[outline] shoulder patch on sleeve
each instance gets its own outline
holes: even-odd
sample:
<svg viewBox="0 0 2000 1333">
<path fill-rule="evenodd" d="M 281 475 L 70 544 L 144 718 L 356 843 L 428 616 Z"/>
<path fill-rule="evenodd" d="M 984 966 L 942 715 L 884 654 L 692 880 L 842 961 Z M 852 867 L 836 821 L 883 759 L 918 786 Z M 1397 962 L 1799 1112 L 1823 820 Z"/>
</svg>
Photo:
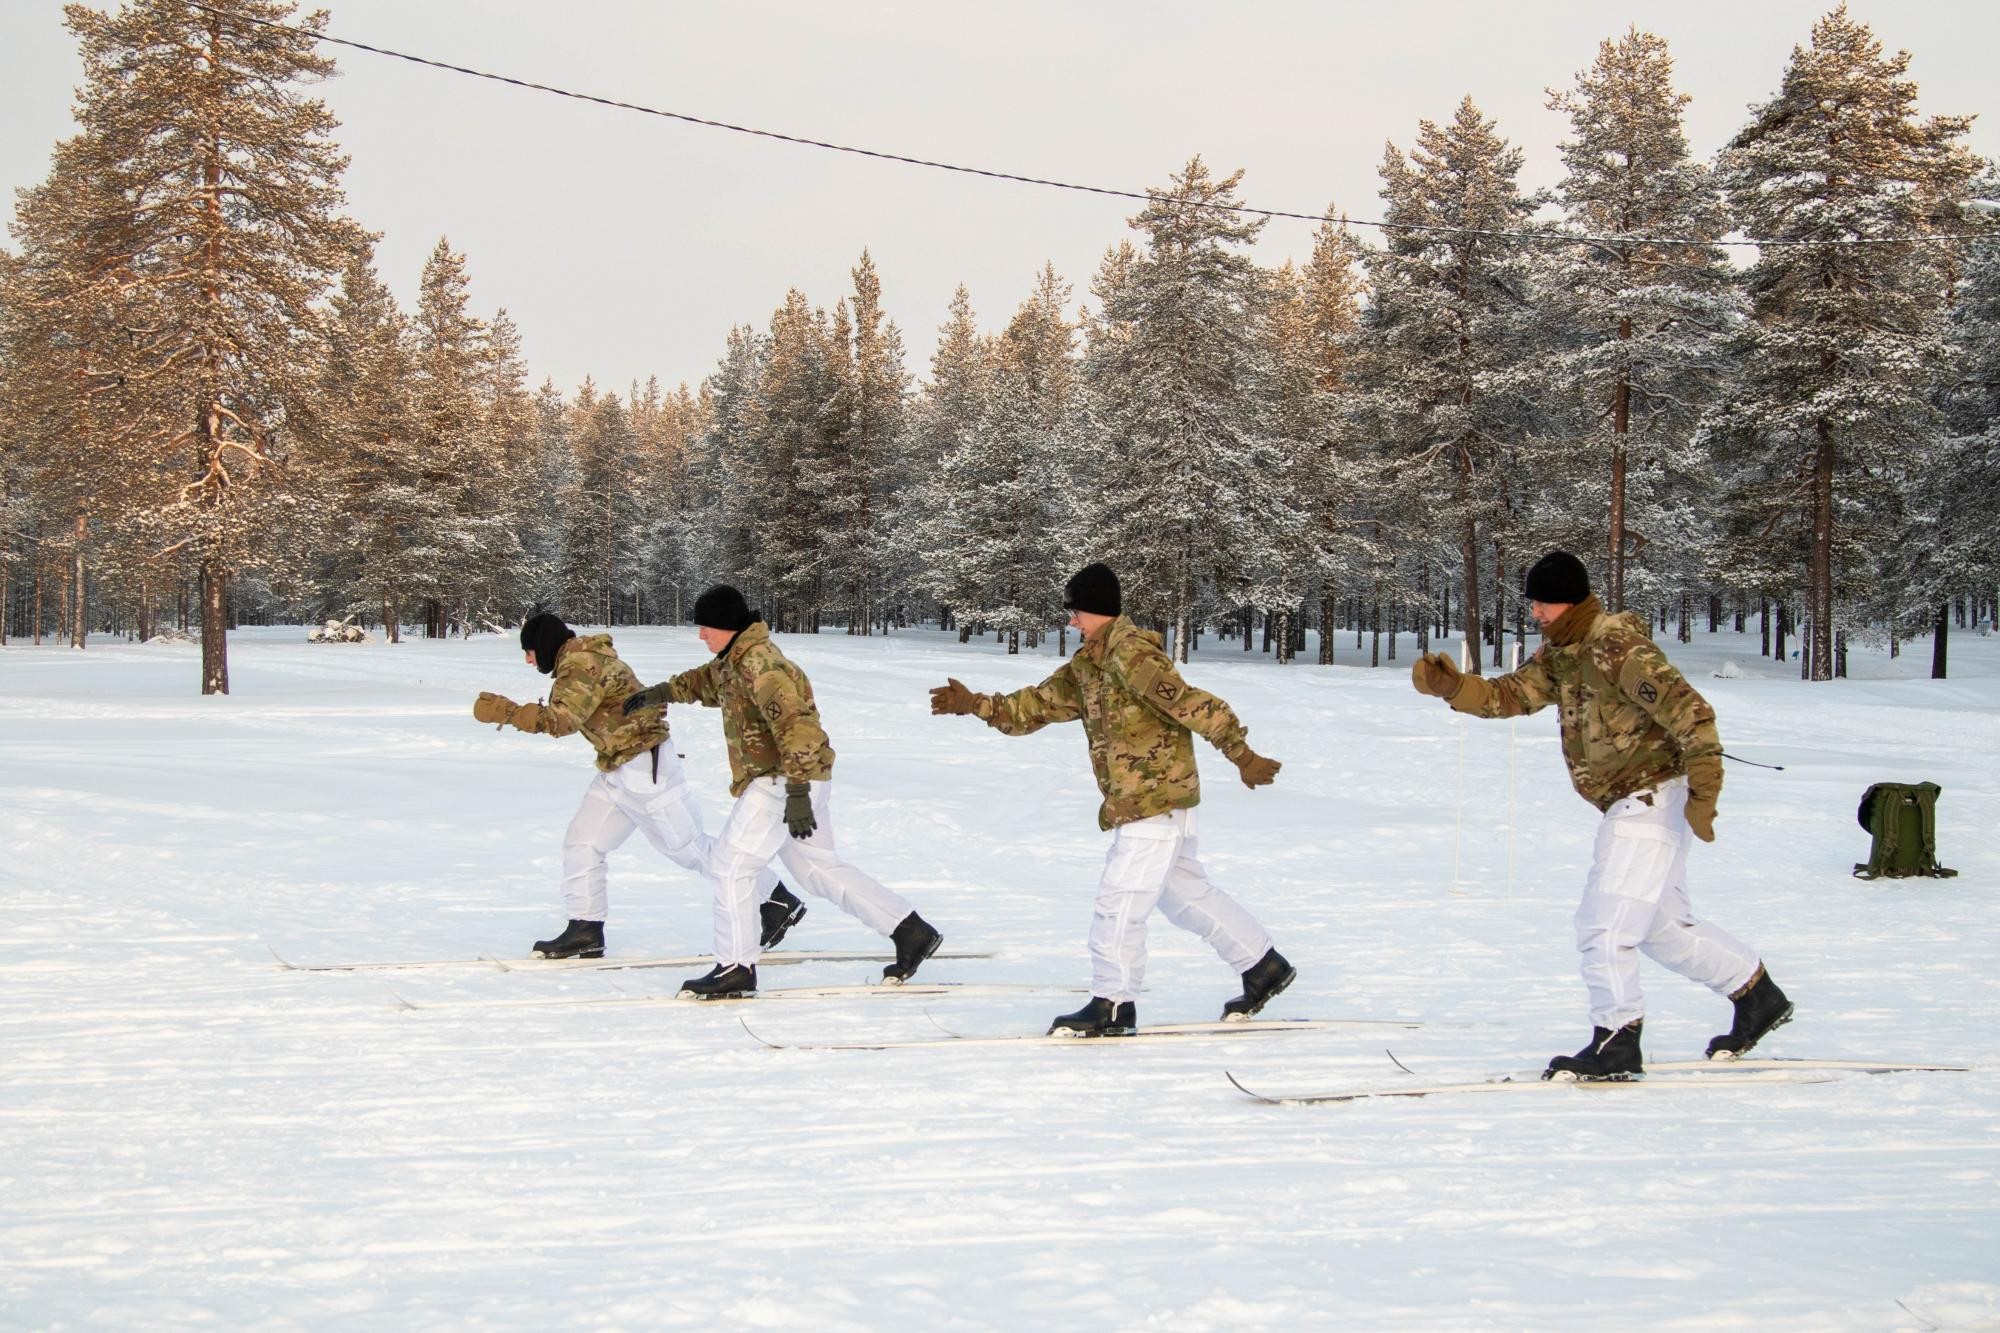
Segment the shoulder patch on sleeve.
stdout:
<svg viewBox="0 0 2000 1333">
<path fill-rule="evenodd" d="M 1658 697 L 1658 690 L 1650 680 L 1641 680 L 1637 686 L 1637 693 L 1640 699 L 1649 704 L 1657 703 Z"/>
</svg>

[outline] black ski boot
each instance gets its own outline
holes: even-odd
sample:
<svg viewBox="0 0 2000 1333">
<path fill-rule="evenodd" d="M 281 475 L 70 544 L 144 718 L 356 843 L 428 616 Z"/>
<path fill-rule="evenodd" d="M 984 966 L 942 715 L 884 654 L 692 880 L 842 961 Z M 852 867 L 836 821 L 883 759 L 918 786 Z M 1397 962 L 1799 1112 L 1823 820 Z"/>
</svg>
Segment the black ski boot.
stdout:
<svg viewBox="0 0 2000 1333">
<path fill-rule="evenodd" d="M 1259 1012 L 1268 1001 L 1286 989 L 1296 979 L 1296 970 L 1273 947 L 1242 976 L 1243 994 L 1224 1003 L 1221 1019 L 1225 1022 L 1242 1022 Z"/>
<path fill-rule="evenodd" d="M 1614 1032 L 1598 1027 L 1594 1027 L 1592 1041 L 1575 1055 L 1554 1057 L 1542 1076 L 1544 1080 L 1581 1081 L 1628 1081 L 1644 1077 L 1644 1068 L 1640 1042 L 1643 1020 L 1636 1020 Z"/>
<path fill-rule="evenodd" d="M 562 933 L 552 939 L 534 942 L 530 957 L 549 959 L 576 958 L 592 959 L 604 957 L 604 922 L 570 919 Z"/>
<path fill-rule="evenodd" d="M 1789 1021 L 1793 1015 L 1793 1005 L 1760 964 L 1753 980 L 1731 997 L 1734 1008 L 1732 1028 L 1728 1033 L 1714 1037 L 1707 1045 L 1707 1058 L 1711 1060 L 1732 1060 L 1746 1054 L 1769 1032 Z"/>
<path fill-rule="evenodd" d="M 768 951 L 782 941 L 790 927 L 798 923 L 806 913 L 805 905 L 780 882 L 773 890 L 771 895 L 760 907 L 761 926 L 760 947 Z"/>
<path fill-rule="evenodd" d="M 910 979 L 922 963 L 937 951 L 942 941 L 942 934 L 927 923 L 913 911 L 893 930 L 891 938 L 896 950 L 896 961 L 884 969 L 882 983 L 888 985 L 900 985 Z"/>
<path fill-rule="evenodd" d="M 1059 1016 L 1053 1021 L 1048 1034 L 1078 1038 L 1130 1036 L 1136 1029 L 1136 1003 L 1129 1001 L 1115 1004 L 1107 999 L 1093 996 L 1085 1006 L 1076 1012 Z"/>
<path fill-rule="evenodd" d="M 707 975 L 683 982 L 678 997 L 699 1000 L 713 1000 L 751 997 L 758 990 L 755 966 L 717 964 Z"/>
</svg>

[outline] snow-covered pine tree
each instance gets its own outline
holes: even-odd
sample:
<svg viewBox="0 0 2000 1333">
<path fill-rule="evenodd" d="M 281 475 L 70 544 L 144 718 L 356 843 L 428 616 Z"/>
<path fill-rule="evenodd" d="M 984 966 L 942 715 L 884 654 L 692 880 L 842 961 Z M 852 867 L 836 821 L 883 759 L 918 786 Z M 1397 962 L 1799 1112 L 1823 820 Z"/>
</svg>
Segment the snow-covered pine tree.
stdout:
<svg viewBox="0 0 2000 1333">
<path fill-rule="evenodd" d="M 980 333 L 969 293 L 962 284 L 955 290 L 930 363 L 930 373 L 911 410 L 908 457 L 914 480 L 896 499 L 893 546 L 897 559 L 909 559 L 916 569 L 915 586 L 938 604 L 941 623 L 956 617 L 962 643 L 968 639 L 975 622 L 959 613 L 979 596 L 975 579 L 957 572 L 962 549 L 953 516 L 958 491 L 950 460 L 959 456 L 977 423 L 989 395 L 995 352 L 988 337 Z"/>
<path fill-rule="evenodd" d="M 546 492 L 540 486 L 538 415 L 533 395 L 528 391 L 528 372 L 518 327 L 504 307 L 488 323 L 478 382 L 489 483 L 483 494 L 491 509 L 490 517 L 506 534 L 488 545 L 489 562 L 471 593 L 478 598 L 483 584 L 484 600 L 474 603 L 481 620 L 502 623 L 511 619 L 530 602 L 546 570 L 528 547 L 527 534 L 544 508 Z"/>
<path fill-rule="evenodd" d="M 1989 239 L 1972 248 L 1952 312 L 1947 363 L 1938 396 L 1947 429 L 1938 451 L 1909 477 L 1910 529 L 1896 546 L 1890 572 L 1897 605 L 1880 608 L 1892 636 L 1905 637 L 1928 630 L 1933 634 L 1932 677 L 1947 677 L 1951 602 L 1969 596 L 1976 605 L 1992 597 L 2000 581 L 2000 433 L 2000 240 Z M 2000 183 L 1988 178 L 1978 192 L 1988 199 L 2000 192 Z M 1960 224 L 1967 231 L 1977 229 L 1968 218 Z"/>
<path fill-rule="evenodd" d="M 1627 565 L 1639 549 L 1660 583 L 1653 595 L 1686 589 L 1701 569 L 1712 525 L 1701 522 L 1704 465 L 1692 442 L 1701 414 L 1729 366 L 1728 340 L 1742 320 L 1734 276 L 1715 241 L 1729 229 L 1717 189 L 1704 165 L 1690 159 L 1681 122 L 1689 97 L 1674 88 L 1672 60 L 1664 39 L 1633 27 L 1620 39 L 1601 42 L 1596 60 L 1569 91 L 1549 93 L 1549 106 L 1568 115 L 1573 136 L 1560 147 L 1567 174 L 1556 192 L 1570 232 L 1588 239 L 1552 252 L 1543 289 L 1559 305 L 1569 344 L 1547 366 L 1552 382 L 1573 393 L 1580 436 L 1565 435 L 1537 452 L 1534 499 L 1556 498 L 1567 509 L 1530 525 L 1538 544 L 1605 551 L 1602 597 L 1608 610 L 1624 610 L 1628 600 Z M 1686 242 L 1654 245 L 1653 237 Z"/>
<path fill-rule="evenodd" d="M 1395 513 L 1384 520 L 1420 547 L 1454 544 L 1461 579 L 1459 602 L 1468 638 L 1478 643 L 1483 615 L 1482 550 L 1495 546 L 1495 584 L 1502 582 L 1504 554 L 1494 537 L 1507 517 L 1507 463 L 1535 423 L 1533 399 L 1541 347 L 1531 282 L 1529 242 L 1492 233 L 1525 231 L 1541 197 L 1523 193 L 1517 182 L 1522 156 L 1467 97 L 1446 126 L 1423 120 L 1408 158 L 1390 143 L 1381 168 L 1387 230 L 1385 248 L 1367 252 L 1372 290 L 1361 339 L 1365 398 L 1358 415 L 1385 445 L 1385 460 L 1395 481 Z"/>
<path fill-rule="evenodd" d="M 486 323 L 471 314 L 465 259 L 441 237 L 423 267 L 413 325 L 416 375 L 413 386 L 413 410 L 425 486 L 447 500 L 443 527 L 428 535 L 437 590 L 424 604 L 426 637 L 442 637 L 454 626 L 466 625 L 473 607 L 490 607 L 525 577 L 526 559 L 516 532 L 504 445 L 493 433 L 489 416 L 491 356 Z"/>
<path fill-rule="evenodd" d="M 1779 90 L 1720 154 L 1717 168 L 1736 224 L 1753 240 L 1770 241 L 1746 276 L 1753 312 L 1742 338 L 1743 371 L 1734 395 L 1710 420 L 1715 447 L 1738 451 L 1753 462 L 1733 516 L 1742 541 L 1774 541 L 1795 561 L 1806 592 L 1806 676 L 1832 679 L 1839 599 L 1857 595 L 1880 569 L 1882 556 L 1907 535 L 1898 478 L 1907 462 L 1933 453 L 1943 426 L 1930 394 L 1942 365 L 1954 249 L 1924 239 L 1963 221 L 1954 204 L 1965 197 L 1979 162 L 1963 145 L 1968 116 L 1918 117 L 1907 52 L 1886 57 L 1878 39 L 1841 6 L 1814 25 L 1810 45 L 1795 49 Z"/>
<path fill-rule="evenodd" d="M 1265 432 L 1272 463 L 1267 485 L 1282 499 L 1263 515 L 1266 528 L 1259 563 L 1250 573 L 1248 606 L 1264 608 L 1274 620 L 1274 658 L 1281 665 L 1293 660 L 1292 618 L 1312 588 L 1324 585 L 1323 538 L 1329 531 L 1316 520 L 1326 511 L 1352 498 L 1328 469 L 1330 398 L 1321 388 L 1321 367 L 1304 276 L 1289 260 L 1268 276 L 1271 287 L 1263 330 L 1268 338 Z M 1243 621 L 1245 650 L 1249 648 L 1254 617 L 1247 610 Z"/>
<path fill-rule="evenodd" d="M 831 351 L 832 325 L 825 312 L 812 310 L 804 294 L 793 288 L 772 317 L 766 355 L 749 423 L 748 441 L 732 480 L 747 506 L 734 516 L 745 526 L 748 581 L 765 599 L 774 629 L 793 631 L 817 631 L 822 600 L 821 572 L 824 553 L 814 494 L 833 465 L 827 408 L 835 396 L 837 381 Z"/>
<path fill-rule="evenodd" d="M 1263 332 L 1269 286 L 1247 252 L 1264 225 L 1236 212 L 1241 171 L 1217 180 L 1198 156 L 1157 191 L 1129 224 L 1145 236 L 1145 248 L 1129 264 L 1106 262 L 1094 287 L 1102 308 L 1084 360 L 1097 448 L 1095 550 L 1121 572 L 1128 606 L 1171 627 L 1175 659 L 1185 662 L 1199 614 L 1222 589 L 1235 605 L 1254 567 L 1271 562 L 1262 547 L 1277 497 L 1263 417 L 1267 399 L 1269 343 Z"/>
<path fill-rule="evenodd" d="M 404 611 L 438 592 L 433 535 L 449 525 L 449 494 L 426 486 L 412 405 L 414 349 L 408 323 L 364 251 L 353 255 L 331 304 L 328 336 L 315 387 L 299 422 L 309 441 L 326 521 L 315 528 L 316 545 L 325 557 L 320 579 L 329 600 L 323 609 L 329 617 L 379 613 L 389 642 L 399 642 Z"/>
<path fill-rule="evenodd" d="M 749 325 L 738 325 L 728 332 L 723 357 L 703 385 L 706 427 L 696 443 L 695 463 L 691 468 L 690 510 L 694 521 L 691 559 L 700 583 L 728 582 L 740 587 L 755 603 L 762 591 L 749 585 L 758 538 L 758 526 L 766 511 L 765 498 L 756 492 L 758 456 L 756 434 L 762 417 L 759 402 L 769 341 Z"/>
<path fill-rule="evenodd" d="M 1069 288 L 1046 266 L 1035 290 L 1016 313 L 1004 334 L 990 344 L 980 413 L 938 470 L 947 487 L 942 496 L 938 571 L 961 616 L 1004 635 L 1009 654 L 1019 653 L 1023 632 L 1031 636 L 1061 622 L 1060 591 L 1065 574 L 1064 517 L 1070 490 L 1063 461 L 1073 448 L 1069 410 L 1074 394 L 1074 368 L 1069 358 L 1074 332 L 1064 310 Z"/>
<path fill-rule="evenodd" d="M 1069 314 L 1074 288 L 1057 273 L 1052 262 L 1045 262 L 1030 292 L 993 346 L 995 375 L 1017 376 L 1030 405 L 1035 435 L 1034 463 L 1049 494 L 1041 507 L 1044 528 L 1033 539 L 1037 558 L 1050 575 L 1046 588 L 1028 593 L 1024 606 L 1041 617 L 1028 628 L 1030 648 L 1036 646 L 1046 626 L 1056 625 L 1060 645 L 1067 650 L 1066 614 L 1061 609 L 1060 585 L 1077 561 L 1070 558 L 1082 543 L 1081 532 L 1088 519 L 1081 515 L 1076 479 L 1089 474 L 1082 461 L 1089 451 L 1081 409 L 1077 341 L 1079 325 Z"/>
<path fill-rule="evenodd" d="M 639 585 L 655 619 L 679 624 L 686 604 L 701 591 L 693 565 L 697 524 L 693 492 L 704 426 L 702 405 L 685 383 L 663 396 L 650 380 L 634 416 L 640 451 L 639 473 L 632 482 L 637 502 L 636 566 Z"/>
<path fill-rule="evenodd" d="M 831 463 L 818 490 L 823 531 L 821 542 L 827 561 L 822 580 L 832 604 L 840 609 L 850 634 L 870 634 L 894 563 L 884 557 L 890 497 L 903 477 L 907 376 L 900 332 L 883 311 L 880 277 L 866 249 L 851 274 L 855 286 L 851 302 L 836 310 L 829 353 L 834 362 L 836 387 L 827 428 Z"/>
<path fill-rule="evenodd" d="M 617 394 L 599 394 L 587 380 L 572 406 L 571 446 L 573 463 L 566 486 L 558 493 L 557 507 L 562 516 L 562 603 L 571 616 L 606 625 L 615 623 L 633 572 L 632 551 L 640 514 L 630 487 L 639 452 L 630 414 Z"/>
<path fill-rule="evenodd" d="M 1272 534 L 1318 594 L 1319 663 L 1333 664 L 1337 591 L 1354 586 L 1370 563 L 1368 527 L 1362 519 L 1374 475 L 1348 429 L 1347 400 L 1354 391 L 1351 366 L 1365 283 L 1362 274 L 1363 249 L 1345 223 L 1325 222 L 1314 232 L 1312 255 L 1274 314 L 1273 435 L 1288 473 L 1284 485 L 1302 519 L 1293 531 Z M 1287 646 L 1279 660 L 1290 660 Z"/>
<path fill-rule="evenodd" d="M 57 147 L 48 186 L 24 195 L 16 219 L 41 318 L 65 329 L 81 359 L 73 391 L 93 396 L 92 468 L 130 488 L 131 508 L 108 519 L 150 538 L 159 559 L 185 552 L 202 573 L 202 693 L 227 693 L 227 597 L 231 575 L 255 564 L 278 565 L 300 555 L 272 536 L 285 515 L 285 409 L 310 378 L 311 347 L 320 335 L 320 302 L 361 236 L 343 216 L 339 178 L 347 162 L 331 139 L 336 123 L 323 104 L 299 91 L 333 71 L 311 36 L 326 20 L 280 0 L 219 0 L 198 9 L 179 0 L 132 0 L 113 15 L 70 4 L 64 21 L 80 42 L 85 77 L 74 109 L 79 132 Z"/>
</svg>

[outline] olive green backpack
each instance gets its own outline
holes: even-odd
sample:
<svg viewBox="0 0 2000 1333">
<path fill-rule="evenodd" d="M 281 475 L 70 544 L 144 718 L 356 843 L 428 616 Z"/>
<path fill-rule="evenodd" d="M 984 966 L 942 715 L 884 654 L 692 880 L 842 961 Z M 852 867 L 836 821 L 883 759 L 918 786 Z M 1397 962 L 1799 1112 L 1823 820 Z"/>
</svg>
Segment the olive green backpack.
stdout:
<svg viewBox="0 0 2000 1333">
<path fill-rule="evenodd" d="M 1954 877 L 1958 871 L 1939 866 L 1936 855 L 1935 805 L 1942 788 L 1930 782 L 1916 784 L 1878 783 L 1866 789 L 1857 812 L 1858 823 L 1872 835 L 1870 860 L 1855 865 L 1853 874 L 1861 878 L 1928 876 L 1939 878 Z"/>
</svg>

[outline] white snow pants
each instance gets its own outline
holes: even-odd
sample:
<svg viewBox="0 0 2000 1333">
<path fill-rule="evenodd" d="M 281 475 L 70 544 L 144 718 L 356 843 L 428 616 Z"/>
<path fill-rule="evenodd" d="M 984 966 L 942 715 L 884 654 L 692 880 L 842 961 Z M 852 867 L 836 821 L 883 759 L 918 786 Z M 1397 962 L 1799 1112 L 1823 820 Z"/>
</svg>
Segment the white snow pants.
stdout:
<svg viewBox="0 0 2000 1333">
<path fill-rule="evenodd" d="M 1605 812 L 1596 839 L 1593 864 L 1575 920 L 1582 975 L 1588 990 L 1592 1025 L 1615 1030 L 1645 1016 L 1637 962 L 1639 953 L 1725 997 L 1749 982 L 1758 967 L 1758 954 L 1725 931 L 1693 916 L 1686 881 L 1687 856 L 1692 833 L 1684 815 L 1689 790 L 1684 776 L 1618 801 Z"/>
<path fill-rule="evenodd" d="M 1144 979 L 1147 921 L 1156 905 L 1170 922 L 1203 938 L 1236 973 L 1247 972 L 1272 947 L 1269 936 L 1247 910 L 1209 880 L 1198 859 L 1197 812 L 1185 808 L 1117 827 L 1102 873 L 1089 938 L 1092 961 L 1092 994 L 1115 1002 L 1135 1000 Z"/>
<path fill-rule="evenodd" d="M 658 777 L 654 777 L 653 752 L 644 752 L 612 772 L 597 772 L 564 835 L 562 892 L 570 919 L 604 922 L 608 914 L 607 857 L 638 829 L 666 857 L 689 870 L 708 875 L 711 844 L 689 791 L 680 760 L 668 744 L 658 749 Z M 760 904 L 777 882 L 775 873 L 768 873 L 756 883 Z"/>
<path fill-rule="evenodd" d="M 712 847 L 709 868 L 715 887 L 714 911 L 715 953 L 719 965 L 755 965 L 760 953 L 760 921 L 757 908 L 768 892 L 760 886 L 774 858 L 785 868 L 791 886 L 823 898 L 886 938 L 914 910 L 907 901 L 837 855 L 830 817 L 830 783 L 818 781 L 809 784 L 817 829 L 808 839 L 792 839 L 784 821 L 786 779 L 773 776 L 753 779 L 740 796 Z"/>
</svg>

